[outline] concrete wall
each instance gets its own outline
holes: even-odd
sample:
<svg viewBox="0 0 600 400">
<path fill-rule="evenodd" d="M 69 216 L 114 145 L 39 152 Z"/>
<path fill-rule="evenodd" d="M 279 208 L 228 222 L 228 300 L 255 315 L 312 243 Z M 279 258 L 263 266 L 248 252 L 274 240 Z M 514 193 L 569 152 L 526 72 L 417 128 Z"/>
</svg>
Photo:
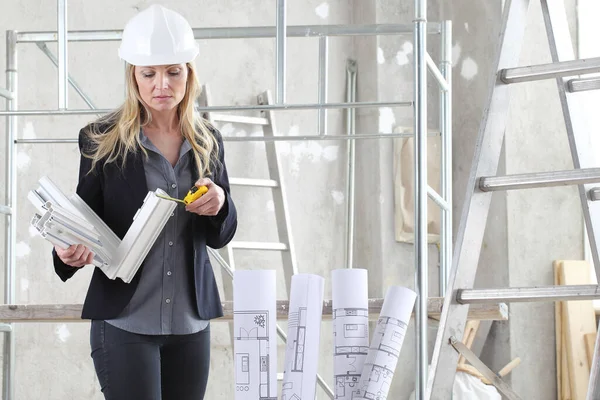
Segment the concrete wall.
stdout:
<svg viewBox="0 0 600 400">
<path fill-rule="evenodd" d="M 494 195 L 477 280 L 477 286 L 550 284 L 552 259 L 582 257 L 579 203 L 573 188 Z M 280 142 L 277 147 L 282 158 L 299 270 L 323 275 L 327 280 L 325 298 L 330 298 L 330 269 L 343 267 L 344 245 L 346 142 Z M 499 2 L 429 2 L 429 20 L 453 19 L 454 87 L 454 213 L 456 234 L 477 131 L 487 96 L 490 72 L 496 47 L 501 10 Z M 368 140 L 357 143 L 357 167 L 355 267 L 368 268 L 370 297 L 381 297 L 390 284 L 414 285 L 413 246 L 393 241 L 392 145 L 387 141 Z M 19 174 L 17 303 L 78 303 L 84 299 L 91 270 L 83 270 L 67 284 L 62 284 L 51 269 L 48 243 L 31 235 L 27 225 L 33 210 L 24 198 L 40 176 L 49 175 L 67 192 L 75 189 L 78 158 L 76 145 L 19 145 Z M 89 355 L 88 323 L 71 324 L 22 324 L 17 326 L 16 398 L 73 399 L 102 399 Z M 329 101 L 344 101 L 346 58 L 358 60 L 358 101 L 400 101 L 412 99 L 412 36 L 330 38 Z M 499 173 L 570 168 L 567 146 L 553 81 L 516 87 L 504 155 Z M 517 355 L 524 360 L 512 382 L 525 399 L 554 399 L 554 354 L 553 305 L 511 306 L 511 322 L 494 324 L 482 357 L 496 370 Z M 274 39 L 201 40 L 201 54 L 197 61 L 201 81 L 210 84 L 214 104 L 251 104 L 260 91 L 275 88 Z M 290 24 L 330 24 L 411 23 L 414 11 L 411 2 L 395 0 L 354 2 L 313 0 L 289 3 L 288 20 Z M 70 73 L 99 108 L 117 107 L 123 96 L 122 65 L 116 56 L 117 42 L 69 44 Z M 275 23 L 275 0 L 248 5 L 243 2 L 171 1 L 162 3 L 185 14 L 193 26 L 263 26 Z M 19 45 L 19 106 L 23 109 L 55 109 L 57 104 L 56 69 L 34 44 Z M 288 48 L 288 103 L 317 102 L 317 38 L 292 38 Z M 69 3 L 69 29 L 121 29 L 127 20 L 151 1 L 125 1 Z M 236 240 L 277 240 L 269 191 L 239 189 L 234 192 L 240 212 L 240 228 Z M 56 30 L 56 1 L 25 0 L 1 5 L 0 29 Z M 212 367 L 208 399 L 233 399 L 232 351 L 227 325 L 216 321 L 213 325 Z M 18 137 L 73 137 L 92 117 L 20 117 Z M 267 177 L 263 144 L 255 142 L 225 144 L 230 175 L 238 177 Z M 411 108 L 357 110 L 357 133 L 387 132 L 392 125 L 412 126 Z M 409 329 L 389 398 L 407 400 L 414 387 L 414 333 Z M 533 6 L 521 64 L 549 61 L 543 25 L 538 5 Z M 316 112 L 310 111 L 276 113 L 278 134 L 315 134 Z M 278 268 L 278 298 L 287 298 L 278 256 L 267 252 L 236 252 L 238 269 Z M 437 294 L 437 249 L 432 245 L 429 254 L 431 295 Z M 429 127 L 437 127 L 437 91 L 430 79 Z M 345 133 L 343 113 L 329 111 L 329 133 Z M 220 127 L 226 136 L 258 135 L 259 131 L 229 124 Z M 321 354 L 331 354 L 331 323 L 322 323 Z M 320 373 L 332 385 L 332 359 L 325 356 L 320 361 Z M 73 109 L 86 106 L 71 89 L 70 104 Z M 429 36 L 430 51 L 437 60 L 437 36 Z M 0 65 L 4 65 L 5 41 L 0 41 Z M 568 10 L 574 22 L 574 0 L 568 0 Z M 435 338 L 435 324 L 429 330 L 430 346 Z M 0 123 L 0 136 L 5 137 L 5 125 Z M 284 351 L 281 345 L 279 356 L 280 371 Z M 4 179 L 0 179 L 0 192 L 4 193 Z M 316 398 L 326 398 L 319 389 Z M 4 174 L 4 163 L 0 163 L 0 174 Z"/>
</svg>

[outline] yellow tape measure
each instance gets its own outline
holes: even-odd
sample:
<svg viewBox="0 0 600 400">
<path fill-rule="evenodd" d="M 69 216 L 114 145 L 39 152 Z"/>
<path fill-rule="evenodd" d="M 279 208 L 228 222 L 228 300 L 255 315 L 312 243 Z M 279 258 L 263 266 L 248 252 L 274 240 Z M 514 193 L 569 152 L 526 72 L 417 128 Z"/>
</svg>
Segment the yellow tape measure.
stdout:
<svg viewBox="0 0 600 400">
<path fill-rule="evenodd" d="M 157 197 L 185 204 L 187 205 L 195 201 L 208 191 L 208 187 L 204 186 L 199 187 L 193 186 L 188 192 L 184 199 L 182 200 L 168 196 L 164 195 L 156 194 Z"/>
</svg>

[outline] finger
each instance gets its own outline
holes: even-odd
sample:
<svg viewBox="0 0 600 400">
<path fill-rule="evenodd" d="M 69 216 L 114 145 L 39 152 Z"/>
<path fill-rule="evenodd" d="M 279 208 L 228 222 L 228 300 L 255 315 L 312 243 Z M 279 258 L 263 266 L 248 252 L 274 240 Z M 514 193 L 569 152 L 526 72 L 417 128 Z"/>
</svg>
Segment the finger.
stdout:
<svg viewBox="0 0 600 400">
<path fill-rule="evenodd" d="M 206 211 L 210 209 L 212 204 L 209 200 L 209 202 L 205 202 L 204 204 L 195 204 L 196 202 L 189 205 L 186 209 L 187 211 L 198 214 L 199 215 L 207 215 Z"/>
<path fill-rule="evenodd" d="M 199 187 L 204 186 L 208 186 L 206 187 L 209 188 L 210 191 L 211 186 L 215 184 L 214 183 L 211 179 L 207 178 L 201 178 L 196 181 L 195 186 Z"/>
<path fill-rule="evenodd" d="M 94 253 L 90 251 L 90 252 L 86 260 L 86 264 L 92 264 L 93 262 L 94 257 L 95 255 Z"/>
<path fill-rule="evenodd" d="M 76 245 L 72 245 L 65 249 L 64 249 L 60 247 L 56 246 L 55 247 L 56 252 L 59 257 L 60 258 L 71 257 L 74 253 L 76 249 Z"/>
<path fill-rule="evenodd" d="M 186 210 L 189 211 L 195 212 L 195 210 L 209 202 L 216 197 L 216 194 L 214 190 L 210 190 L 198 199 L 186 206 Z"/>
<path fill-rule="evenodd" d="M 219 199 L 215 198 L 208 202 L 197 208 L 195 212 L 201 215 L 216 215 L 216 214 L 218 210 L 218 200 Z"/>
<path fill-rule="evenodd" d="M 86 246 L 85 250 L 78 261 L 84 263 L 84 265 L 87 264 L 87 260 L 88 260 L 91 253 L 91 252 Z"/>
<path fill-rule="evenodd" d="M 75 260 L 79 260 L 87 249 L 84 245 L 79 244 L 76 249 L 72 257 L 71 258 Z"/>
</svg>

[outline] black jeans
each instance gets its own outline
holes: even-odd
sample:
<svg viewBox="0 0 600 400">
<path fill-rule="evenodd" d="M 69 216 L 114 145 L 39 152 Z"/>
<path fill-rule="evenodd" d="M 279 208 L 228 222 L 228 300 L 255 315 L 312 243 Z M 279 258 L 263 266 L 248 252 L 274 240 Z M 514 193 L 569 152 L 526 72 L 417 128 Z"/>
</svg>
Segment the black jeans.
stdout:
<svg viewBox="0 0 600 400">
<path fill-rule="evenodd" d="M 91 345 L 91 354 L 99 381 L 106 400 L 202 400 L 205 394 L 210 362 L 210 326 L 196 334 L 184 335 L 139 335 L 122 330 L 102 321 L 94 320 L 91 325 L 90 339 Z"/>
</svg>

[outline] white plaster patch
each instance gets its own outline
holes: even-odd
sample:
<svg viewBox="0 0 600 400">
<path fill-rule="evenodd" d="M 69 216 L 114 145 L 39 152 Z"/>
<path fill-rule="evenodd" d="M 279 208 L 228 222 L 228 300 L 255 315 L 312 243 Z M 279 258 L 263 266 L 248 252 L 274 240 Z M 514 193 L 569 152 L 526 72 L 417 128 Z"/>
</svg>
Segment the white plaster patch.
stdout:
<svg viewBox="0 0 600 400">
<path fill-rule="evenodd" d="M 461 76 L 466 79 L 469 80 L 473 79 L 477 74 L 478 72 L 478 67 L 475 61 L 469 57 L 468 57 L 463 61 L 461 71 Z"/>
<path fill-rule="evenodd" d="M 395 123 L 395 117 L 392 109 L 387 107 L 379 108 L 379 131 L 382 133 L 392 133 L 393 127 Z"/>
<path fill-rule="evenodd" d="M 379 203 L 382 204 L 384 203 L 385 199 L 384 195 L 382 194 L 380 194 L 379 197 Z"/>
<path fill-rule="evenodd" d="M 396 63 L 401 66 L 406 65 L 409 63 L 408 55 L 403 51 L 399 51 L 396 55 L 395 60 L 396 58 Z"/>
<path fill-rule="evenodd" d="M 333 199 L 337 205 L 341 205 L 344 201 L 345 197 L 343 193 L 340 191 L 333 190 L 332 192 L 331 190 L 331 195 Z"/>
<path fill-rule="evenodd" d="M 334 161 L 338 158 L 339 146 L 335 145 L 323 147 L 320 143 L 313 141 L 308 142 L 297 142 L 292 144 L 289 142 L 281 142 L 277 144 L 281 155 L 286 156 L 286 160 L 290 163 L 291 172 L 295 175 L 297 175 L 300 169 L 300 162 L 309 161 L 314 163 L 324 161 L 330 162 Z M 299 127 L 295 125 L 290 127 L 289 136 L 298 136 L 299 131 Z"/>
<path fill-rule="evenodd" d="M 412 43 L 408 41 L 403 44 L 402 49 L 406 54 L 409 54 L 413 52 L 413 45 Z"/>
<path fill-rule="evenodd" d="M 220 128 L 220 132 L 221 132 L 223 136 L 231 136 L 235 130 L 232 124 L 230 123 L 226 123 Z"/>
<path fill-rule="evenodd" d="M 323 158 L 327 161 L 333 161 L 337 160 L 338 156 L 339 146 L 332 145 L 330 146 L 326 146 L 323 150 Z"/>
<path fill-rule="evenodd" d="M 57 335 L 59 340 L 63 342 L 66 342 L 69 337 L 72 335 L 65 324 L 62 324 L 56 328 L 55 332 Z"/>
<path fill-rule="evenodd" d="M 468 22 L 465 22 L 464 25 L 465 29 L 468 33 L 470 32 L 469 27 L 469 26 Z"/>
<path fill-rule="evenodd" d="M 32 122 L 28 122 L 24 125 L 22 134 L 24 139 L 35 139 L 36 137 L 35 131 Z"/>
<path fill-rule="evenodd" d="M 27 291 L 29 288 L 29 280 L 25 279 L 26 278 L 21 278 L 21 290 L 23 291 Z"/>
<path fill-rule="evenodd" d="M 266 206 L 268 211 L 274 211 L 274 204 L 273 200 L 268 200 Z"/>
<path fill-rule="evenodd" d="M 248 135 L 247 131 L 243 129 L 240 129 L 236 131 L 235 134 L 236 137 L 243 137 L 248 136 Z"/>
<path fill-rule="evenodd" d="M 18 169 L 22 169 L 28 167 L 30 163 L 31 160 L 28 154 L 24 152 L 18 152 L 16 161 Z"/>
<path fill-rule="evenodd" d="M 29 255 L 31 251 L 30 247 L 24 242 L 20 242 L 16 244 L 16 256 L 17 258 L 21 258 L 25 257 Z"/>
<path fill-rule="evenodd" d="M 462 49 L 460 44 L 458 43 L 457 43 L 453 46 L 452 51 L 452 65 L 457 65 L 461 55 L 461 51 Z"/>
<path fill-rule="evenodd" d="M 323 19 L 327 19 L 329 15 L 329 4 L 325 2 L 324 2 L 315 8 L 315 12 L 319 17 Z"/>
<path fill-rule="evenodd" d="M 29 233 L 31 237 L 35 237 L 39 235 L 39 234 L 36 228 L 30 225 L 28 229 Z"/>
<path fill-rule="evenodd" d="M 384 54 L 383 49 L 379 48 L 377 50 L 377 60 L 379 64 L 384 64 L 385 62 L 385 58 Z"/>
</svg>

